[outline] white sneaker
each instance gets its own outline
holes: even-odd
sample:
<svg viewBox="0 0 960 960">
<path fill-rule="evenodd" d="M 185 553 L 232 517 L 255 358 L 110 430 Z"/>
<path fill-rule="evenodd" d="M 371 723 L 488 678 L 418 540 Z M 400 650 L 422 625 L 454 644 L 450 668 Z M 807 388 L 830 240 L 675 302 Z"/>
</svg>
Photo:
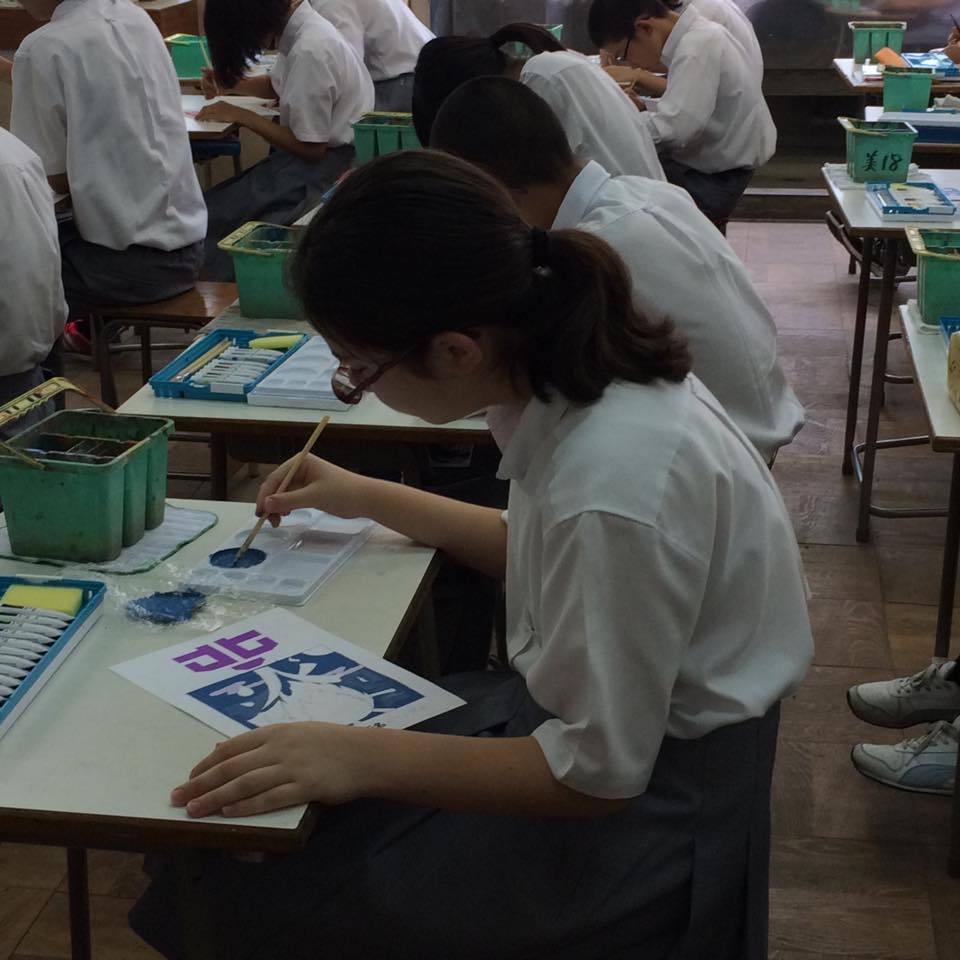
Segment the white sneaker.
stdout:
<svg viewBox="0 0 960 960">
<path fill-rule="evenodd" d="M 853 748 L 851 758 L 856 769 L 866 777 L 898 789 L 923 793 L 951 795 L 954 789 L 957 763 L 958 745 L 960 741 L 960 715 L 952 723 L 937 721 L 924 736 L 906 740 L 894 745 L 858 744 Z"/>
<path fill-rule="evenodd" d="M 929 723 L 941 720 L 951 721 L 960 714 L 960 684 L 945 678 L 956 666 L 956 661 L 935 658 L 927 668 L 910 677 L 855 685 L 848 689 L 847 698 L 850 709 L 859 718 L 876 726 L 902 728 L 921 723 Z"/>
</svg>

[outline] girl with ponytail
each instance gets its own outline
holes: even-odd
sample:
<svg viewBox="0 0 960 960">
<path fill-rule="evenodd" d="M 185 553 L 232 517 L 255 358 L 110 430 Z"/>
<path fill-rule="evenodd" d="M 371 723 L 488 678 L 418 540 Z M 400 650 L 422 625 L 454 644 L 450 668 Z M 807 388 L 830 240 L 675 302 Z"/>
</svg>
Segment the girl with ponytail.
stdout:
<svg viewBox="0 0 960 960">
<path fill-rule="evenodd" d="M 612 175 L 634 174 L 660 180 L 665 179 L 653 140 L 631 100 L 603 70 L 575 51 L 568 51 L 544 28 L 530 23 L 514 23 L 503 27 L 488 38 L 452 36 L 433 39 L 422 48 L 414 74 L 413 119 L 421 143 L 428 146 L 434 118 L 446 97 L 465 81 L 481 76 L 505 76 L 527 85 L 551 106 L 562 125 L 577 159 L 598 161 Z M 505 52 L 506 44 L 521 43 L 533 54 L 524 61 Z"/>
<path fill-rule="evenodd" d="M 222 955 L 238 960 L 269 955 L 294 960 L 323 957 L 446 960 L 738 958 L 765 960 L 768 807 L 779 700 L 801 680 L 812 649 L 803 582 L 793 529 L 766 466 L 709 392 L 690 374 L 687 350 L 667 320 L 649 320 L 635 311 L 623 265 L 600 239 L 573 231 L 529 230 L 498 183 L 459 159 L 429 152 L 402 152 L 373 161 L 350 177 L 308 227 L 293 274 L 306 314 L 342 360 L 341 394 L 373 391 L 388 405 L 438 423 L 484 408 L 498 413 L 503 475 L 512 481 L 508 514 L 349 472 L 309 456 L 286 493 L 277 492 L 285 465 L 265 481 L 256 508 L 275 522 L 297 507 L 318 507 L 343 517 L 367 516 L 506 582 L 508 665 L 443 680 L 467 705 L 411 731 L 294 722 L 264 728 L 220 744 L 171 795 L 189 816 L 249 816 L 303 801 L 329 805 L 302 855 L 253 865 L 215 858 L 193 874 L 212 904 Z M 156 864 L 150 889 L 132 914 L 135 928 L 168 957 L 180 957 L 176 925 L 162 913 L 178 874 Z"/>
</svg>

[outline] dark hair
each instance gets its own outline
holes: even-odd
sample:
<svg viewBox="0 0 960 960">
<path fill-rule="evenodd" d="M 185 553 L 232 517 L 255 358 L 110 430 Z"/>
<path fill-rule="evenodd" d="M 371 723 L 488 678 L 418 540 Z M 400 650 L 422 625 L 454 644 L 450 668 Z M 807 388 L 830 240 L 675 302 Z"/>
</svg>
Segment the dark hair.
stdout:
<svg viewBox="0 0 960 960">
<path fill-rule="evenodd" d="M 292 278 L 307 317 L 320 333 L 353 348 L 369 348 L 411 364 L 420 362 L 433 337 L 446 330 L 493 330 L 499 360 L 517 384 L 527 380 L 539 398 L 548 399 L 551 387 L 575 403 L 591 403 L 615 380 L 643 383 L 659 378 L 680 382 L 689 371 L 690 359 L 685 340 L 677 336 L 670 321 L 652 323 L 636 311 L 627 270 L 612 249 L 600 239 L 578 230 L 534 232 L 522 221 L 504 188 L 483 171 L 457 158 L 434 151 L 404 151 L 373 160 L 352 174 L 307 228 L 292 264 Z"/>
<path fill-rule="evenodd" d="M 520 42 L 535 53 L 563 51 L 565 47 L 545 28 L 531 23 L 513 23 L 502 27 L 488 38 L 453 36 L 434 38 L 421 49 L 415 70 L 413 94 L 413 121 L 421 144 L 429 144 L 432 122 L 442 103 L 451 92 L 466 81 L 477 77 L 502 75 L 512 58 L 501 49 L 508 42 Z"/>
<path fill-rule="evenodd" d="M 556 182 L 569 172 L 576 162 L 562 126 L 551 108 L 541 97 L 519 82 L 503 77 L 484 77 L 469 81 L 450 94 L 438 112 L 432 128 L 430 146 L 463 158 L 487 170 L 508 187 L 519 189 L 533 184 Z"/>
<path fill-rule="evenodd" d="M 588 13 L 588 32 L 592 43 L 598 47 L 633 36 L 635 23 L 636 18 L 654 18 L 667 16 L 671 9 L 663 0 L 593 0 Z"/>
<path fill-rule="evenodd" d="M 208 40 L 213 68 L 219 83 L 225 87 L 232 87 L 244 76 L 248 62 L 260 55 L 272 38 L 282 31 L 289 12 L 290 0 L 207 0 L 204 12 L 204 29 Z"/>
</svg>

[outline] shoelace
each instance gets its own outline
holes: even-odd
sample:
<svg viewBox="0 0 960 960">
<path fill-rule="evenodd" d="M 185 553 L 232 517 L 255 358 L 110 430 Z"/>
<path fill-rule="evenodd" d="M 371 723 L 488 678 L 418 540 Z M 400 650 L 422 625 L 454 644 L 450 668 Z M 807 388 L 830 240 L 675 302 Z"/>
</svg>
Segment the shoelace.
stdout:
<svg viewBox="0 0 960 960">
<path fill-rule="evenodd" d="M 905 749 L 912 751 L 915 755 L 920 753 L 932 745 L 949 745 L 953 743 L 960 743 L 960 716 L 953 721 L 938 721 L 931 725 L 927 733 L 919 737 L 904 741 L 902 745 Z"/>
<path fill-rule="evenodd" d="M 935 659 L 923 670 L 909 677 L 903 678 L 899 681 L 897 692 L 902 693 L 912 690 L 931 689 L 944 683 L 941 673 L 941 669 L 947 661 Z"/>
</svg>

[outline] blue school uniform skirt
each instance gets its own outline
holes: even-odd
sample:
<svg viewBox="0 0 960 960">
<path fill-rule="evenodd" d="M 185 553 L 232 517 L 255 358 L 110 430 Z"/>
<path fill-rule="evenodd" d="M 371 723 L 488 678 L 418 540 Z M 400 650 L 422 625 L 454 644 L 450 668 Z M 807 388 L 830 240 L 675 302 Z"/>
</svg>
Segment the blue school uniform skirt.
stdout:
<svg viewBox="0 0 960 960">
<path fill-rule="evenodd" d="M 256 220 L 281 225 L 288 225 L 318 204 L 323 195 L 350 166 L 356 153 L 351 145 L 329 149 L 321 162 L 310 162 L 282 150 L 274 150 L 263 160 L 239 175 L 215 186 L 204 194 L 208 212 L 208 224 L 202 280 L 234 281 L 233 261 L 228 253 L 218 249 L 218 242 L 247 222 Z"/>
<path fill-rule="evenodd" d="M 380 801 L 361 801 L 322 811 L 317 829 L 302 853 L 252 863 L 214 854 L 198 861 L 178 895 L 208 902 L 220 958 L 256 958 L 368 960 L 656 960 L 766 960 L 770 789 L 779 713 L 776 706 L 764 717 L 730 726 L 693 741 L 664 739 L 647 791 L 620 813 L 593 819 L 561 819 L 456 813 Z M 444 684 L 469 700 L 466 706 L 421 726 L 437 732 L 477 736 L 526 736 L 547 718 L 516 673 L 483 672 L 445 679 Z M 131 924 L 144 939 L 171 960 L 185 956 L 179 936 L 177 884 L 185 882 L 170 859 L 147 862 L 152 885 L 131 912 Z"/>
</svg>

